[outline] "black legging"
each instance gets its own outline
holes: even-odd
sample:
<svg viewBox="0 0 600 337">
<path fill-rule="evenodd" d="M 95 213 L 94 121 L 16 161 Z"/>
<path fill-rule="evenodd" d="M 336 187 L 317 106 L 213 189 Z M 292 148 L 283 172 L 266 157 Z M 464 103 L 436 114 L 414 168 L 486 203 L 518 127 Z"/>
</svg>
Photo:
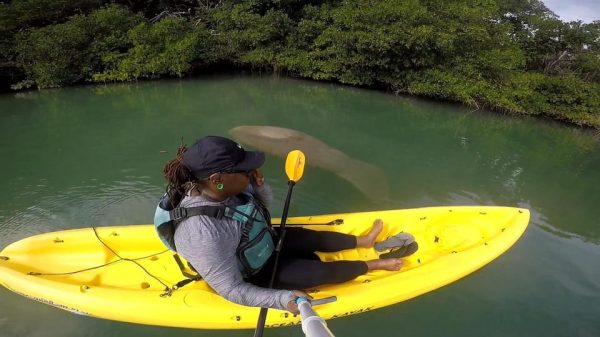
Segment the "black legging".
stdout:
<svg viewBox="0 0 600 337">
<path fill-rule="evenodd" d="M 287 228 L 280 259 L 274 287 L 281 289 L 307 289 L 325 284 L 340 283 L 351 280 L 368 271 L 366 263 L 362 261 L 343 261 L 323 262 L 314 252 L 336 252 L 356 248 L 356 237 L 352 235 L 326 231 L 316 231 L 300 228 Z M 252 277 L 247 281 L 260 286 L 267 286 L 271 277 L 274 261 L 274 256 L 258 274 Z"/>
</svg>

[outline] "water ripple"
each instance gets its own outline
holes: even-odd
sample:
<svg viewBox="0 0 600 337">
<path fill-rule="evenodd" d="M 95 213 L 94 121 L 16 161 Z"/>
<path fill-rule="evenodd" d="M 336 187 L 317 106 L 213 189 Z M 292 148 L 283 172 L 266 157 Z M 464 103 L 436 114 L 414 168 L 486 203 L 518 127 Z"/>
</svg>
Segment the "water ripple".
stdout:
<svg viewBox="0 0 600 337">
<path fill-rule="evenodd" d="M 104 225 L 140 223 L 151 223 L 155 205 L 162 192 L 162 188 L 148 183 L 142 180 L 116 181 L 112 183 L 93 184 L 89 183 L 71 187 L 61 192 L 53 194 L 46 192 L 45 196 L 39 189 L 33 189 L 26 187 L 25 195 L 36 194 L 41 197 L 34 199 L 35 203 L 7 214 L 1 219 L 0 230 L 3 235 L 2 242 L 6 243 L 40 233 L 65 229 Z"/>
</svg>

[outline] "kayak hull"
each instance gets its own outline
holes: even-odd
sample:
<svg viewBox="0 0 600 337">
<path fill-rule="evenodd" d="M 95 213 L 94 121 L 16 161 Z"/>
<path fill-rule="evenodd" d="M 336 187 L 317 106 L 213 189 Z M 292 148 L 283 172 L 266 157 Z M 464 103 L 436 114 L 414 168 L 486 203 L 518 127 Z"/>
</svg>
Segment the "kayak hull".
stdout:
<svg viewBox="0 0 600 337">
<path fill-rule="evenodd" d="M 0 283 L 9 290 L 37 301 L 79 314 L 114 320 L 144 324 L 203 329 L 247 329 L 255 327 L 260 309 L 234 304 L 219 296 L 203 281 L 192 282 L 172 291 L 173 286 L 186 278 L 173 256 L 174 252 L 167 250 L 156 235 L 153 225 L 128 225 L 67 230 L 33 236 L 8 245 L 0 254 Z M 378 237 L 379 241 L 402 231 L 412 233 L 419 245 L 419 251 L 405 259 L 403 268 L 398 272 L 374 271 L 342 284 L 322 286 L 310 292 L 315 299 L 336 295 L 337 301 L 314 308 L 325 319 L 347 316 L 380 308 L 407 300 L 449 284 L 477 270 L 495 259 L 511 247 L 526 230 L 530 214 L 525 208 L 464 206 L 460 207 L 439 207 L 288 218 L 288 225 L 303 224 L 307 228 L 362 235 L 368 232 L 375 218 L 382 218 L 385 227 Z M 350 260 L 369 260 L 379 257 L 374 249 L 358 248 L 335 253 L 317 253 L 323 261 Z M 300 324 L 300 318 L 283 311 L 273 309 L 268 312 L 266 327 L 274 327 Z M 334 225 L 322 225 L 341 218 L 344 224 Z"/>
</svg>

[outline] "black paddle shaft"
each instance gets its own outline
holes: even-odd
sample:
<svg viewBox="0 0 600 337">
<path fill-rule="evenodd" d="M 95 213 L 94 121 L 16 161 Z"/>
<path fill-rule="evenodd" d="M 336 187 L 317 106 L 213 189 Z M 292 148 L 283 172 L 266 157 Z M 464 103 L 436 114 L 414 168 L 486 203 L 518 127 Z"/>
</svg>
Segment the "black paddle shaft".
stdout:
<svg viewBox="0 0 600 337">
<path fill-rule="evenodd" d="M 288 183 L 288 191 L 285 202 L 281 219 L 281 222 L 279 230 L 279 239 L 277 245 L 275 249 L 275 260 L 270 280 L 268 286 L 270 288 L 272 288 L 274 284 L 278 266 L 280 253 L 282 248 L 286 232 L 286 224 L 290 201 L 292 192 L 295 182 L 291 180 Z M 257 326 L 255 332 L 254 337 L 262 337 L 267 316 L 268 308 L 261 308 L 259 317 L 257 322 Z"/>
</svg>

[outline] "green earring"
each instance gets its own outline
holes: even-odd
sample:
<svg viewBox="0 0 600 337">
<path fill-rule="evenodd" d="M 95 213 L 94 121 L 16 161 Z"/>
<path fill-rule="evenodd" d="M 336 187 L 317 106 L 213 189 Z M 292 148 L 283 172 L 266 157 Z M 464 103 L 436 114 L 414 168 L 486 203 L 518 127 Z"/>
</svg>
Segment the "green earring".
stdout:
<svg viewBox="0 0 600 337">
<path fill-rule="evenodd" d="M 223 190 L 224 186 L 223 183 L 218 183 L 216 186 L 217 189 L 219 190 Z"/>
</svg>

